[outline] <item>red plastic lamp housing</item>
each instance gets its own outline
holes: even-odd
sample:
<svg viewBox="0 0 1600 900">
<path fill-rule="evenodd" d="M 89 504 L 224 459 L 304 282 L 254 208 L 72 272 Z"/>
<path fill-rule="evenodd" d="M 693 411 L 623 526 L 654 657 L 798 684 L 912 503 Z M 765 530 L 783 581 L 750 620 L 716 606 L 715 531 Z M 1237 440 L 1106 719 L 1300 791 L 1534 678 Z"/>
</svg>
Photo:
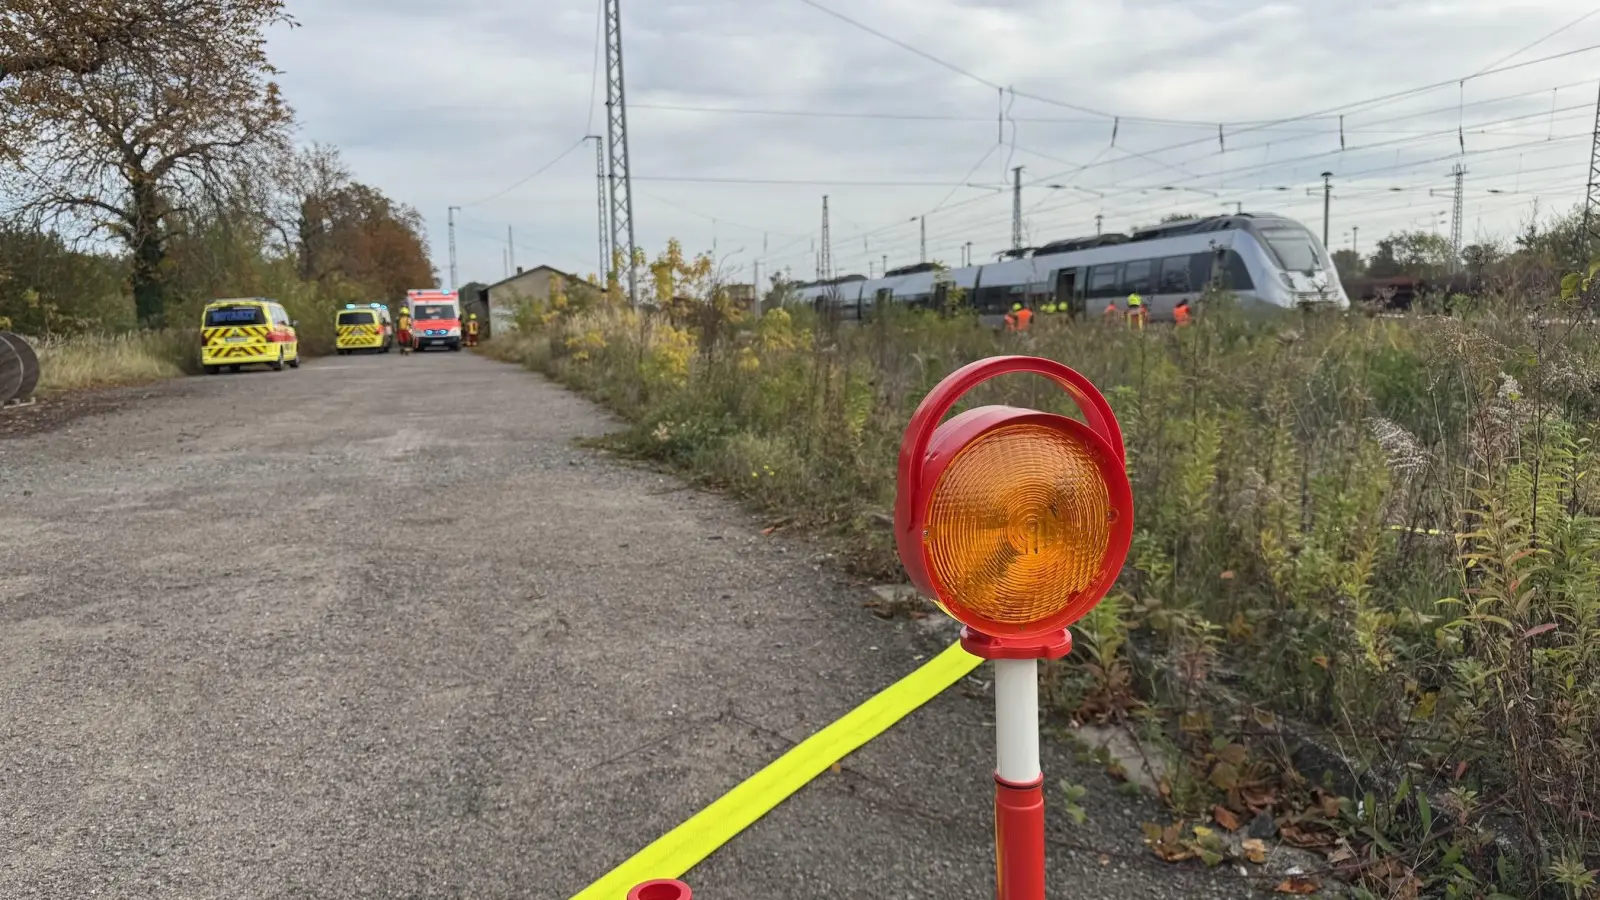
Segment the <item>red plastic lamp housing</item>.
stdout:
<svg viewBox="0 0 1600 900">
<path fill-rule="evenodd" d="M 913 583 L 970 631 L 1016 648 L 1063 631 L 1093 608 L 1117 580 L 1132 540 L 1133 508 L 1120 427 L 1103 395 L 1078 372 L 1051 360 L 1019 355 L 977 360 L 946 377 L 920 404 L 906 429 L 898 464 L 895 528 L 899 556 Z M 941 424 L 944 414 L 973 387 L 996 376 L 1032 372 L 1049 377 L 1075 401 L 1087 424 L 1060 415 L 1006 406 L 986 406 L 968 410 Z M 996 649 L 994 656 L 1028 655 Z M 1065 640 L 1056 645 L 1061 653 L 1071 644 Z"/>
</svg>

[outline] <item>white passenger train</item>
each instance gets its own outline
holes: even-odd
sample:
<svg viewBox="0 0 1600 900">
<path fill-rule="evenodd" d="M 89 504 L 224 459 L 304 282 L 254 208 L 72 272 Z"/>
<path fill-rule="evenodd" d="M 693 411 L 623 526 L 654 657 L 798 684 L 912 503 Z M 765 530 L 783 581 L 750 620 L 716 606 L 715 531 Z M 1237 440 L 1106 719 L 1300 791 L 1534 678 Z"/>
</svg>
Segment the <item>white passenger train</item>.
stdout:
<svg viewBox="0 0 1600 900">
<path fill-rule="evenodd" d="M 1295 308 L 1305 304 L 1346 309 L 1350 304 L 1325 246 L 1299 222 L 1277 215 L 1237 214 L 1163 224 L 1127 235 L 1109 234 L 1063 240 L 1009 254 L 1011 259 L 938 272 L 931 262 L 892 270 L 877 279 L 854 274 L 799 286 L 794 300 L 822 308 L 835 307 L 843 320 L 865 318 L 876 305 L 890 302 L 943 309 L 952 288 L 964 289 L 965 305 L 976 309 L 983 320 L 995 323 L 1018 302 L 1037 311 L 1045 304 L 1064 306 L 1071 315 L 1098 314 L 1109 304 L 1125 312 L 1128 295 L 1139 293 L 1152 320 L 1170 320 L 1179 301 L 1186 298 L 1195 305 L 1209 284 L 1234 293 L 1245 307 Z"/>
</svg>

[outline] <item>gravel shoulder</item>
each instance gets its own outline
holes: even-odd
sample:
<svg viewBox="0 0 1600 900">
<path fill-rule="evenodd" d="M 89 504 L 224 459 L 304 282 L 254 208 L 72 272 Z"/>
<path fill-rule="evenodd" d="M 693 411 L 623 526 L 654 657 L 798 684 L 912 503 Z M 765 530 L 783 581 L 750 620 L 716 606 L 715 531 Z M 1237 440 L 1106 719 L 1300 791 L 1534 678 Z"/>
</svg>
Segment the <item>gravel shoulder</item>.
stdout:
<svg viewBox="0 0 1600 900">
<path fill-rule="evenodd" d="M 250 372 L 155 385 L 47 428 L 0 438 L 0 898 L 568 897 L 806 737 L 906 673 L 954 638 L 942 622 L 878 619 L 861 606 L 867 598 L 800 540 L 760 536 L 760 523 L 728 501 L 573 444 L 615 426 L 593 405 L 530 374 L 467 353 L 312 360 L 298 371 Z M 983 668 L 809 785 L 687 875 L 697 898 L 938 898 L 992 896 L 991 712 Z M 1052 795 L 1052 895 L 1082 898 L 1242 897 L 1259 882 L 1158 861 L 1139 842 L 1138 822 L 1162 814 L 1052 743 L 1045 756 L 1046 775 L 1089 785 L 1087 824 L 1073 827 Z"/>
</svg>

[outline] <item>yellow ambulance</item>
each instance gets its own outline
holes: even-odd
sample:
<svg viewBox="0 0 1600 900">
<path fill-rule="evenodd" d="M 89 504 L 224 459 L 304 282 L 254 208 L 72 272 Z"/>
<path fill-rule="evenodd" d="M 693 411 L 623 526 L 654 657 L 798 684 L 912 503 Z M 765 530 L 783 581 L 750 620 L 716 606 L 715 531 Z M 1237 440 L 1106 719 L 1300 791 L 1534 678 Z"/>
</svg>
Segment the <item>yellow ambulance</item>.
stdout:
<svg viewBox="0 0 1600 900">
<path fill-rule="evenodd" d="M 370 303 L 366 305 L 348 304 L 336 314 L 336 353 L 344 355 L 361 350 L 388 353 L 396 339 L 388 306 L 377 303 Z"/>
<path fill-rule="evenodd" d="M 226 368 L 237 372 L 244 365 L 263 364 L 274 370 L 281 370 L 286 363 L 290 368 L 298 368 L 300 363 L 296 325 L 280 303 L 267 297 L 217 299 L 207 304 L 202 314 L 201 342 L 202 367 L 207 374 L 216 374 Z"/>
</svg>

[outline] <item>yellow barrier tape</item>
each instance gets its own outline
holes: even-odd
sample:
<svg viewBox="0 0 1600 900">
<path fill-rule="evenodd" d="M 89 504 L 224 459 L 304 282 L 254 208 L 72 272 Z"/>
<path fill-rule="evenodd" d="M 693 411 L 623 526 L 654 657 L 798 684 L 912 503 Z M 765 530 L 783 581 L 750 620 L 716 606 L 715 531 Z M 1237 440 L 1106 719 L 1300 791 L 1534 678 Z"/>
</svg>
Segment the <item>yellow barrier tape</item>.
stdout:
<svg viewBox="0 0 1600 900">
<path fill-rule="evenodd" d="M 973 671 L 983 661 L 956 644 L 795 747 L 576 895 L 572 900 L 623 900 L 633 887 L 646 880 L 679 877 L 821 773 Z"/>
</svg>

